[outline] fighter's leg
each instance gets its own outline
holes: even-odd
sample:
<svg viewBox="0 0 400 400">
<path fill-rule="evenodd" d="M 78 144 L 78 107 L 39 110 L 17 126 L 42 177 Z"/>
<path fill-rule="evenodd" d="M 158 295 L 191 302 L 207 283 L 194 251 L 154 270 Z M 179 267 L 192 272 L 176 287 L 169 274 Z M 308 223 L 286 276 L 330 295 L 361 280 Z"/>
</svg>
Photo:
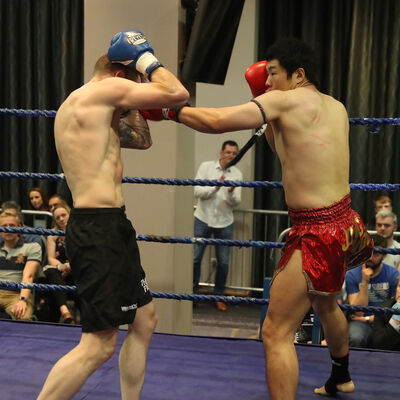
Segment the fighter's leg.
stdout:
<svg viewBox="0 0 400 400">
<path fill-rule="evenodd" d="M 118 331 L 117 327 L 112 329 L 91 333 L 83 333 L 79 344 L 56 363 L 50 372 L 39 396 L 37 400 L 67 400 L 73 397 L 91 374 L 113 355 L 116 346 Z"/>
<path fill-rule="evenodd" d="M 314 392 L 321 395 L 328 395 L 333 394 L 337 391 L 348 393 L 354 391 L 354 384 L 350 377 L 348 370 L 348 362 L 349 346 L 348 337 L 349 337 L 347 320 L 338 305 L 336 295 L 331 295 L 327 296 L 315 296 L 313 302 L 313 308 L 320 318 L 329 350 L 332 358 L 332 372 L 330 377 L 324 386 L 315 389 Z"/>
<path fill-rule="evenodd" d="M 284 269 L 277 275 L 272 285 L 270 293 L 270 301 L 266 318 L 263 325 L 262 334 L 266 355 L 267 378 L 270 396 L 272 400 L 295 400 L 299 374 L 297 357 L 293 341 L 294 334 L 311 305 L 311 297 L 307 293 L 307 285 L 302 270 L 302 260 L 300 250 L 295 250 Z"/>
<path fill-rule="evenodd" d="M 151 302 L 137 310 L 134 322 L 129 327 L 119 355 L 119 362 L 121 386 L 121 395 L 123 400 L 134 400 L 139 399 L 144 380 L 147 354 L 151 338 L 157 323 L 157 316 L 153 302 Z"/>
</svg>

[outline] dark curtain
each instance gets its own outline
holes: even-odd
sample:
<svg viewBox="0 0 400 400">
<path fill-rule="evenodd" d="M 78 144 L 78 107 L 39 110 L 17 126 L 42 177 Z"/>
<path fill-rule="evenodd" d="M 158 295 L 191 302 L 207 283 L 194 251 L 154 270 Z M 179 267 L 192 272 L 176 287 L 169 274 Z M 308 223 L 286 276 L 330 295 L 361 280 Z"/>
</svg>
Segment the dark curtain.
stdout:
<svg viewBox="0 0 400 400">
<path fill-rule="evenodd" d="M 83 0 L 0 0 L 0 42 L 3 44 L 0 49 L 0 75 L 2 79 L 2 89 L 0 93 L 0 108 L 45 109 L 56 110 L 69 93 L 83 83 Z M 54 143 L 53 130 L 54 118 L 0 116 L 1 146 L 0 167 L 1 171 L 40 172 L 56 173 L 61 171 Z M 69 197 L 69 192 L 65 182 L 4 179 L 1 182 L 1 200 L 14 200 L 21 204 L 22 208 L 29 208 L 28 192 L 31 187 L 38 186 L 50 195 L 57 192 Z"/>
<path fill-rule="evenodd" d="M 224 84 L 225 79 L 244 3 L 244 0 L 199 0 L 197 9 L 187 49 L 182 68 L 182 79 L 187 81 L 211 83 L 216 84 Z"/>
<path fill-rule="evenodd" d="M 259 36 L 258 59 L 262 60 L 268 46 L 283 37 L 296 37 L 309 43 L 318 53 L 321 70 L 321 91 L 331 95 L 343 102 L 348 111 L 349 117 L 400 117 L 400 0 L 331 0 L 327 1 L 313 0 L 260 0 L 259 5 Z M 400 128 L 387 126 L 382 128 L 380 133 L 369 133 L 365 127 L 350 126 L 350 152 L 351 156 L 350 175 L 350 183 L 398 183 L 400 179 L 399 147 L 400 143 Z M 256 147 L 255 180 L 279 181 L 281 177 L 280 161 L 261 140 Z M 373 200 L 380 192 L 352 191 L 352 205 L 363 217 L 369 225 L 374 224 Z M 262 209 L 286 209 L 283 192 L 278 190 L 255 190 L 254 208 Z M 255 281 L 262 285 L 263 271 L 267 270 L 267 275 L 271 275 L 274 265 L 263 266 L 264 255 L 257 253 L 254 259 Z M 400 192 L 389 193 L 392 199 L 395 212 L 400 213 Z M 254 239 L 261 239 L 264 233 L 262 221 L 254 226 Z M 267 240 L 275 241 L 277 237 L 268 237 Z M 267 226 L 267 232 L 275 232 Z"/>
</svg>

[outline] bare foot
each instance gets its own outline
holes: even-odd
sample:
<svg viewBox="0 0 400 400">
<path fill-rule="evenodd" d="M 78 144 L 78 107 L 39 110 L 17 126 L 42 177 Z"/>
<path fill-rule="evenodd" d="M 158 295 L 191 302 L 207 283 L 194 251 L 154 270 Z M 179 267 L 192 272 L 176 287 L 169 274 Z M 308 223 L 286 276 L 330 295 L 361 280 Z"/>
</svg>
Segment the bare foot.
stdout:
<svg viewBox="0 0 400 400">
<path fill-rule="evenodd" d="M 352 380 L 349 381 L 344 383 L 338 384 L 336 386 L 338 392 L 349 393 L 353 392 L 356 389 Z M 322 386 L 322 387 L 314 389 L 314 393 L 319 395 L 328 396 L 332 395 L 325 390 L 325 386 Z"/>
</svg>

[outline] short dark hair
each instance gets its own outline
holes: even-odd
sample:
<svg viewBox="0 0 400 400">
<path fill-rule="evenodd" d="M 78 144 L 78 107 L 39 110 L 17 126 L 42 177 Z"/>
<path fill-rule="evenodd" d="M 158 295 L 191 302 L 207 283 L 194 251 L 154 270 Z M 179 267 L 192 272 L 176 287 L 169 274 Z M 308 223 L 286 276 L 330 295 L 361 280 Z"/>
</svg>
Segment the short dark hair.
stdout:
<svg viewBox="0 0 400 400">
<path fill-rule="evenodd" d="M 55 198 L 57 198 L 62 202 L 67 204 L 67 203 L 66 199 L 60 194 L 56 193 L 52 195 L 49 199 L 49 201 Z"/>
<path fill-rule="evenodd" d="M 9 201 L 4 201 L 1 206 L 1 207 L 3 210 L 8 209 L 14 209 L 18 212 L 16 213 L 21 213 L 21 206 L 16 202 L 12 200 L 7 200 Z"/>
<path fill-rule="evenodd" d="M 223 150 L 227 147 L 225 146 L 234 146 L 238 148 L 239 148 L 238 143 L 232 140 L 228 140 L 224 142 L 223 143 L 221 149 L 222 150 Z"/>
<path fill-rule="evenodd" d="M 389 202 L 390 204 L 392 203 L 391 198 L 387 195 L 379 195 L 379 196 L 375 198 L 374 202 L 376 203 L 380 203 Z"/>
<path fill-rule="evenodd" d="M 314 50 L 304 42 L 296 38 L 284 38 L 279 40 L 268 48 L 266 52 L 266 60 L 269 61 L 274 59 L 278 60 L 281 66 L 286 70 L 288 79 L 299 68 L 303 68 L 308 81 L 315 85 L 318 89 L 319 85 L 318 76 L 319 70 L 318 61 Z"/>
<path fill-rule="evenodd" d="M 373 241 L 374 247 L 379 247 L 386 248 L 388 243 L 387 244 L 387 239 L 377 234 L 372 234 L 371 237 Z"/>
</svg>

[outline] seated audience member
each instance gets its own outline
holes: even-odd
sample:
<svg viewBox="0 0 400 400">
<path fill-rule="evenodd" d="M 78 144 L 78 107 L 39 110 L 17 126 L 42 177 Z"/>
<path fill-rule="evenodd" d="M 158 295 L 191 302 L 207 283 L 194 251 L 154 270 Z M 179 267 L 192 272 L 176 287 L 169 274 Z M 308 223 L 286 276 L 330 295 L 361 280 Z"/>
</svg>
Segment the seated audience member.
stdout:
<svg viewBox="0 0 400 400">
<path fill-rule="evenodd" d="M 7 215 L 12 215 L 17 217 L 19 221 L 21 227 L 29 227 L 23 223 L 23 217 L 20 205 L 14 201 L 7 201 L 2 204 L 2 214 Z M 46 261 L 46 241 L 45 237 L 40 235 L 34 234 L 23 234 L 21 235 L 26 243 L 38 243 L 41 248 L 42 257 L 41 264 L 42 266 Z M 3 241 L 3 239 L 0 235 L 0 245 Z M 39 276 L 42 272 L 40 266 L 39 271 Z"/>
<path fill-rule="evenodd" d="M 39 211 L 49 211 L 48 201 L 47 196 L 43 190 L 38 187 L 33 187 L 29 192 L 29 199 L 32 210 Z M 47 223 L 47 219 L 46 216 L 40 215 L 34 215 L 29 218 L 29 223 L 34 227 L 41 227 L 45 228 L 49 227 Z"/>
<path fill-rule="evenodd" d="M 0 232 L 4 242 L 0 246 L 0 280 L 3 281 L 29 283 L 33 283 L 37 271 L 41 260 L 41 249 L 38 243 L 26 243 L 20 234 Z M 30 289 L 22 289 L 17 291 L 0 290 L 0 307 L 13 319 L 30 320 L 32 315 L 34 306 L 33 296 Z M 20 223 L 17 216 L 0 214 L 0 226 L 5 227 L 19 227 Z"/>
<path fill-rule="evenodd" d="M 400 351 L 400 315 L 376 314 L 375 317 L 371 336 L 370 347 L 376 349 Z M 396 297 L 389 300 L 381 305 L 383 307 L 393 308 L 400 311 L 400 275 L 398 278 L 398 283 L 396 291 Z"/>
<path fill-rule="evenodd" d="M 386 195 L 381 195 L 377 197 L 374 202 L 375 204 L 375 213 L 376 215 L 379 211 L 384 210 L 392 211 L 392 203 L 390 197 Z"/>
<path fill-rule="evenodd" d="M 48 201 L 49 210 L 52 214 L 57 205 L 63 204 L 67 204 L 68 206 L 68 203 L 64 197 L 57 193 L 51 196 Z"/>
<path fill-rule="evenodd" d="M 48 281 L 48 283 L 58 285 L 73 285 L 74 283 L 72 277 L 70 265 L 66 254 L 65 243 L 65 236 L 48 236 L 47 241 L 47 252 L 48 264 L 43 269 L 45 275 Z M 57 291 L 53 293 L 56 304 L 62 316 L 61 323 L 73 324 L 74 322 L 72 315 L 67 305 L 67 294 L 60 291 Z M 54 221 L 56 229 L 65 230 L 70 214 L 70 209 L 68 205 L 64 204 L 56 205 L 53 212 Z"/>
<path fill-rule="evenodd" d="M 13 200 L 3 202 L 1 206 L 2 210 L 2 214 L 7 215 L 16 216 L 21 227 L 29 227 L 23 224 L 23 217 L 20 205 Z M 45 249 L 45 243 L 42 236 L 34 234 L 21 234 L 25 242 L 29 243 L 34 242 L 38 243 L 41 247 L 43 252 Z M 0 243 L 3 243 L 3 238 L 0 236 Z"/>
<path fill-rule="evenodd" d="M 375 306 L 379 307 L 384 302 L 395 295 L 399 273 L 396 269 L 383 263 L 385 255 L 377 252 L 374 252 L 369 260 L 363 265 L 355 268 L 347 272 L 345 282 L 349 305 L 371 306 Z M 349 344 L 353 347 L 368 347 L 372 330 L 372 324 L 374 320 L 374 315 L 370 313 L 355 312 L 350 315 L 349 328 Z M 372 236 L 375 248 L 387 248 L 387 240 L 376 234 Z"/>
<path fill-rule="evenodd" d="M 397 229 L 397 216 L 391 210 L 385 209 L 377 212 L 375 219 L 376 219 L 376 230 L 379 235 L 387 239 L 387 248 L 400 249 L 400 243 L 394 240 L 394 233 Z M 384 261 L 385 264 L 390 265 L 399 270 L 400 270 L 400 254 L 396 255 L 386 254 Z"/>
<path fill-rule="evenodd" d="M 39 211 L 49 211 L 49 209 L 47 197 L 44 191 L 38 187 L 35 187 L 29 190 L 29 199 L 32 209 Z"/>
</svg>

